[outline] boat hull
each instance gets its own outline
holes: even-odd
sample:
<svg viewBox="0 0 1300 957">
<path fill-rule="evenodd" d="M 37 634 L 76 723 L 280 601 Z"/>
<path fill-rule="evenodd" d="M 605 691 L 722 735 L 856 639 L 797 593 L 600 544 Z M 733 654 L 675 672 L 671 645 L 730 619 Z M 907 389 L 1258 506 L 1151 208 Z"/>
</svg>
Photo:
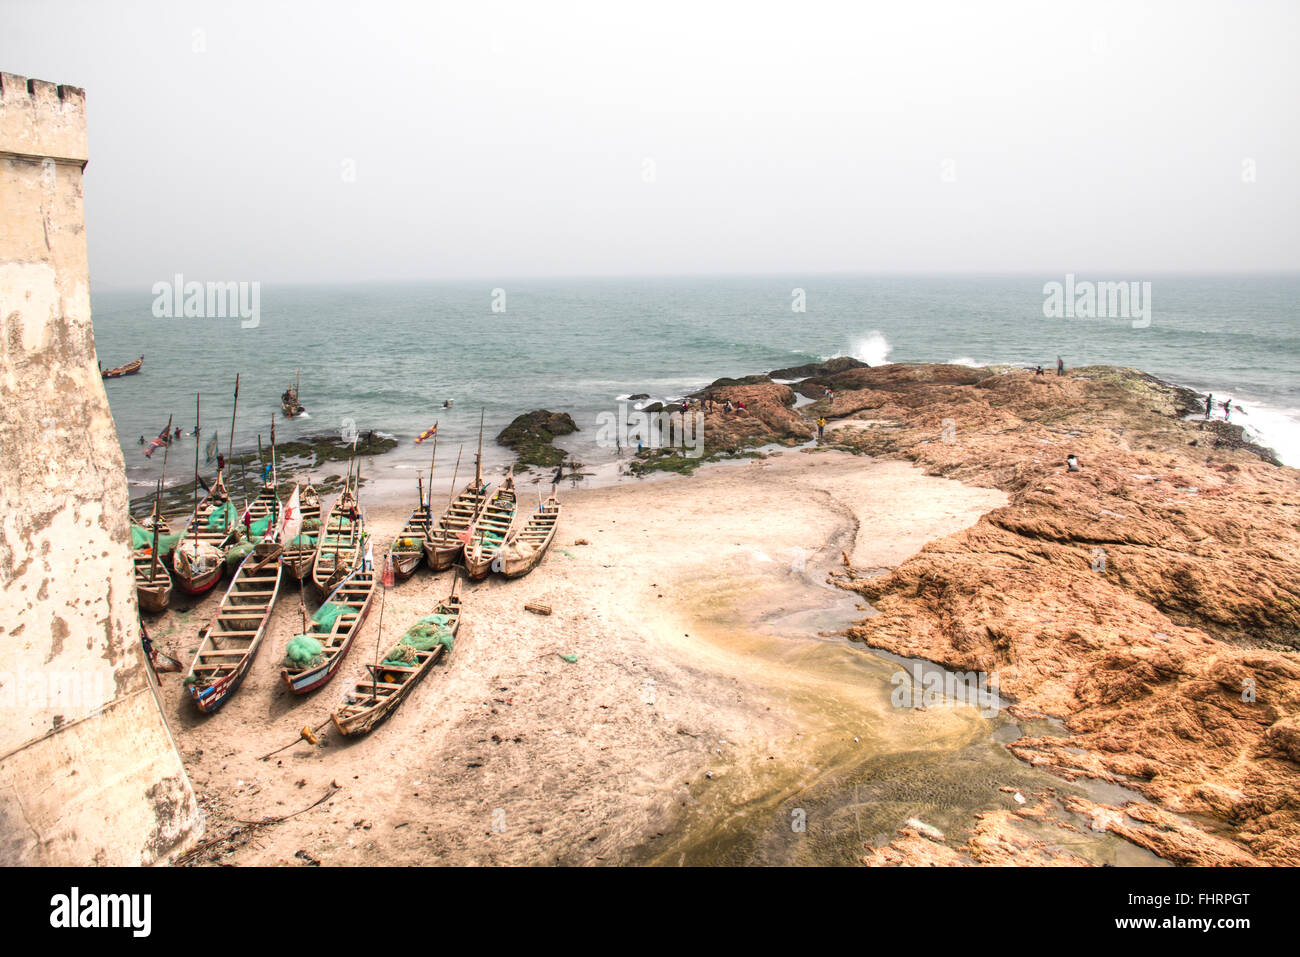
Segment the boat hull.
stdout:
<svg viewBox="0 0 1300 957">
<path fill-rule="evenodd" d="M 306 694 L 326 684 L 337 672 L 367 618 L 372 602 L 372 596 L 366 602 L 360 611 L 347 639 L 337 653 L 331 656 L 329 661 L 316 668 L 292 674 L 288 669 L 281 668 L 281 679 L 293 694 Z"/>
</svg>

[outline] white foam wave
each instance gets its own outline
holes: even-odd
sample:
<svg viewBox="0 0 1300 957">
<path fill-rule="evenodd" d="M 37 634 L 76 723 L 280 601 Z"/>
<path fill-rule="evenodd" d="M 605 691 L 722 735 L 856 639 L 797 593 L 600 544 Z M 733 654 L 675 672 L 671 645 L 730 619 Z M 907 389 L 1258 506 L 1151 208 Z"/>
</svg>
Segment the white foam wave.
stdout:
<svg viewBox="0 0 1300 957">
<path fill-rule="evenodd" d="M 879 330 L 874 330 L 865 336 L 856 337 L 851 340 L 849 354 L 853 357 L 874 367 L 889 364 L 887 356 L 893 350 L 883 334 Z"/>
</svg>

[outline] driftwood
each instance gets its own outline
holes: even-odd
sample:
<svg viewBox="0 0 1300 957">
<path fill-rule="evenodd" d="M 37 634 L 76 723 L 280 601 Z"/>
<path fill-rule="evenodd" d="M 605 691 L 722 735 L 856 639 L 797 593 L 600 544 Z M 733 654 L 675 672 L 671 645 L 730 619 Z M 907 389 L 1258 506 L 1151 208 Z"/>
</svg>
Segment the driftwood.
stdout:
<svg viewBox="0 0 1300 957">
<path fill-rule="evenodd" d="M 552 614 L 552 610 L 551 606 L 545 604 L 529 602 L 524 604 L 524 609 L 535 614 L 548 616 Z"/>
</svg>

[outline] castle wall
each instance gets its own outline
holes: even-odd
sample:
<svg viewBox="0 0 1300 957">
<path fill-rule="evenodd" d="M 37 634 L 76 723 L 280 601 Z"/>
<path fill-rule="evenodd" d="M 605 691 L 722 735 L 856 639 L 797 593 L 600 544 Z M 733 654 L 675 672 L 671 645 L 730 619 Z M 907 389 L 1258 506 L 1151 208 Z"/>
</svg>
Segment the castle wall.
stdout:
<svg viewBox="0 0 1300 957">
<path fill-rule="evenodd" d="M 84 91 L 0 72 L 0 864 L 146 864 L 160 861 L 194 839 L 200 829 L 197 803 L 156 698 L 141 645 L 132 567 L 125 468 L 97 365 L 88 289 L 89 276 L 82 204 L 82 178 L 87 156 Z"/>
</svg>

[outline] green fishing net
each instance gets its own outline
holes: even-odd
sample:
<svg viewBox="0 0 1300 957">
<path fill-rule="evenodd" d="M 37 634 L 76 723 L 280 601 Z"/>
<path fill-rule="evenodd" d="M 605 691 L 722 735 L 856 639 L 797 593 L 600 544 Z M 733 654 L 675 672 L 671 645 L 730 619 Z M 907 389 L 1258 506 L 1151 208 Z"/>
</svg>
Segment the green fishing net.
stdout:
<svg viewBox="0 0 1300 957">
<path fill-rule="evenodd" d="M 304 533 L 296 536 L 288 542 L 288 546 L 312 546 L 316 545 L 318 540 L 316 536 L 308 535 Z"/>
<path fill-rule="evenodd" d="M 227 568 L 231 570 L 237 568 L 254 549 L 254 542 L 244 542 L 230 548 L 226 553 L 225 560 Z"/>
<path fill-rule="evenodd" d="M 450 651 L 453 647 L 454 637 L 448 625 L 448 616 L 441 614 L 434 614 L 421 619 L 404 634 L 397 644 L 386 656 L 382 663 L 386 666 L 408 666 L 417 662 L 416 651 L 427 651 L 440 644 Z"/>
<path fill-rule="evenodd" d="M 252 522 L 248 529 L 251 536 L 261 537 L 265 536 L 270 525 L 272 515 L 268 514 L 262 518 Z"/>
<path fill-rule="evenodd" d="M 286 659 L 290 664 L 301 667 L 313 667 L 323 662 L 323 644 L 316 638 L 307 634 L 300 634 L 289 640 L 286 650 Z"/>
<path fill-rule="evenodd" d="M 349 605 L 327 602 L 312 616 L 312 620 L 315 624 L 315 631 L 327 632 L 331 630 L 336 620 L 343 614 L 352 610 Z"/>
<path fill-rule="evenodd" d="M 229 529 L 237 520 L 237 511 L 233 503 L 228 502 L 215 509 L 209 516 L 206 523 L 209 528 L 224 531 Z"/>
<path fill-rule="evenodd" d="M 302 528 L 304 531 L 317 530 L 321 528 L 321 520 L 318 518 L 310 518 L 303 521 Z"/>
</svg>

